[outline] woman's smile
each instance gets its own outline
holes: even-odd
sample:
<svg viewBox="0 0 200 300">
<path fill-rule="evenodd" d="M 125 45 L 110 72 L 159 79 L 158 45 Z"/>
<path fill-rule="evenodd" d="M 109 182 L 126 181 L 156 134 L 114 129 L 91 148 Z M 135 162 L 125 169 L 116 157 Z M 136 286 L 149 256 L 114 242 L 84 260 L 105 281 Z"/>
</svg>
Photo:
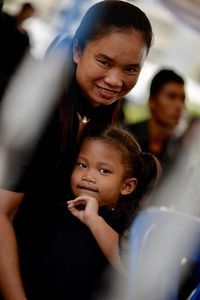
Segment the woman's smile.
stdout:
<svg viewBox="0 0 200 300">
<path fill-rule="evenodd" d="M 120 91 L 117 91 L 111 90 L 107 88 L 102 87 L 97 85 L 97 87 L 101 96 L 107 99 L 110 99 L 114 97 L 115 95 L 116 97 L 119 92 L 120 94 Z"/>
</svg>

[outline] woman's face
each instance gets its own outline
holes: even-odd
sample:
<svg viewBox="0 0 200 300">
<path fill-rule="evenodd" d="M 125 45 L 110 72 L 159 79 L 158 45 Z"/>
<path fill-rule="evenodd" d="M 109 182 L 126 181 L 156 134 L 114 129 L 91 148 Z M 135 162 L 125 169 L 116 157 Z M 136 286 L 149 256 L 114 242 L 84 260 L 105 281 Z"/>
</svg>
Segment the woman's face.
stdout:
<svg viewBox="0 0 200 300">
<path fill-rule="evenodd" d="M 104 105 L 109 105 L 125 95 L 134 87 L 138 79 L 139 74 L 145 58 L 147 54 L 147 47 L 140 33 L 134 30 L 119 32 L 115 32 L 102 36 L 95 40 L 88 43 L 82 52 L 79 48 L 77 40 L 75 42 L 73 52 L 73 59 L 77 66 L 76 73 L 76 79 L 83 93 L 93 106 Z"/>
</svg>

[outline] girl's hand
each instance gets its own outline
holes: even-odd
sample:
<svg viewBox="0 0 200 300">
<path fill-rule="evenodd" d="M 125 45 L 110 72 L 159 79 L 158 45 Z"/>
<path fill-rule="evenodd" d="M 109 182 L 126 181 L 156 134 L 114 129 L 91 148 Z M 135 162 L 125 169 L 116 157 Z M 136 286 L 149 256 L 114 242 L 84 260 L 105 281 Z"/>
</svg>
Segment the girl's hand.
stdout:
<svg viewBox="0 0 200 300">
<path fill-rule="evenodd" d="M 76 198 L 76 199 L 68 201 L 67 203 L 69 211 L 82 222 L 88 226 L 95 221 L 98 216 L 98 212 L 99 206 L 98 201 L 94 198 L 90 196 L 80 196 Z"/>
</svg>

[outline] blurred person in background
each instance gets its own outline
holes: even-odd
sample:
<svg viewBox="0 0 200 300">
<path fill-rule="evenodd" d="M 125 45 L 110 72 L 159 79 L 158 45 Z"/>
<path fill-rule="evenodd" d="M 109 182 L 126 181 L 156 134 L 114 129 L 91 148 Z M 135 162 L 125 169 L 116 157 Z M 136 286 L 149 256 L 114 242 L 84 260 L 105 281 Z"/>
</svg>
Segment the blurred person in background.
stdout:
<svg viewBox="0 0 200 300">
<path fill-rule="evenodd" d="M 75 252 L 73 254 L 73 268 L 64 268 L 67 257 L 67 250 L 54 240 L 55 233 L 60 235 L 59 241 L 65 241 L 65 237 L 72 231 L 71 236 L 76 242 L 76 236 L 73 236 L 73 222 L 66 227 L 59 226 L 59 230 L 57 233 L 57 224 L 61 222 L 67 222 L 66 207 L 65 202 L 68 198 L 68 190 L 69 180 L 74 162 L 78 139 L 86 126 L 101 127 L 116 123 L 120 108 L 120 100 L 136 85 L 142 66 L 152 44 L 152 28 L 147 16 L 137 7 L 125 1 L 101 1 L 91 7 L 84 16 L 73 38 L 66 57 L 66 66 L 58 102 L 41 135 L 37 146 L 28 165 L 18 161 L 16 156 L 10 158 L 11 170 L 17 167 L 22 168 L 22 176 L 14 184 L 10 184 L 11 178 L 1 184 L 0 197 L 0 289 L 4 300 L 45 299 L 39 295 L 45 295 L 44 279 L 41 273 L 41 267 L 45 265 L 47 257 L 51 250 L 52 244 L 61 251 L 58 259 L 58 271 L 55 275 L 52 285 L 47 283 L 46 287 L 52 290 L 51 299 L 57 300 L 68 299 L 68 293 L 72 295 L 71 299 L 89 299 L 88 295 L 92 288 L 91 283 L 96 272 L 96 264 L 100 263 L 96 257 L 93 243 L 83 241 L 77 245 L 79 254 L 87 252 L 90 262 L 83 258 L 77 263 Z M 87 270 L 87 276 L 79 270 Z M 51 59 L 58 59 L 52 55 Z M 51 258 L 49 262 L 51 269 Z M 70 281 L 65 280 L 70 277 Z"/>
<path fill-rule="evenodd" d="M 35 7 L 31 3 L 27 2 L 22 4 L 17 14 L 15 15 L 10 15 L 6 14 L 7 16 L 10 20 L 17 28 L 19 30 L 26 33 L 25 28 L 24 30 L 23 25 L 24 21 L 25 21 L 34 15 L 36 11 Z"/>
<path fill-rule="evenodd" d="M 3 0 L 1 0 L 0 5 L 0 38 L 1 42 L 0 51 L 0 101 L 2 98 L 8 83 L 10 79 L 15 72 L 25 55 L 29 49 L 30 44 L 28 34 L 22 31 L 17 28 L 15 23 L 10 16 L 2 11 L 3 4 Z"/>
<path fill-rule="evenodd" d="M 143 151 L 150 152 L 159 158 L 165 170 L 173 164 L 176 159 L 180 146 L 180 139 L 176 132 L 177 127 L 179 124 L 185 110 L 185 86 L 184 79 L 174 71 L 169 69 L 162 69 L 152 79 L 150 86 L 150 93 L 148 102 L 150 113 L 149 119 L 136 123 L 128 125 L 128 128 L 137 139 L 140 144 Z"/>
</svg>

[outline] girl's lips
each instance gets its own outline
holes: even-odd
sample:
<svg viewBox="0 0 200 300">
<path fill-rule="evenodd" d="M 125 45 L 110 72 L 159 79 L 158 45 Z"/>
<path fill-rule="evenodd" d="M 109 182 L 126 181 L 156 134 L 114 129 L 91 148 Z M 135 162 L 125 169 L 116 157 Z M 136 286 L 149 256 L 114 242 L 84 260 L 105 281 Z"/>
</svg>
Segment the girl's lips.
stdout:
<svg viewBox="0 0 200 300">
<path fill-rule="evenodd" d="M 97 192 L 98 190 L 94 187 L 86 185 L 78 185 L 78 188 L 81 189 L 90 191 Z"/>
</svg>

